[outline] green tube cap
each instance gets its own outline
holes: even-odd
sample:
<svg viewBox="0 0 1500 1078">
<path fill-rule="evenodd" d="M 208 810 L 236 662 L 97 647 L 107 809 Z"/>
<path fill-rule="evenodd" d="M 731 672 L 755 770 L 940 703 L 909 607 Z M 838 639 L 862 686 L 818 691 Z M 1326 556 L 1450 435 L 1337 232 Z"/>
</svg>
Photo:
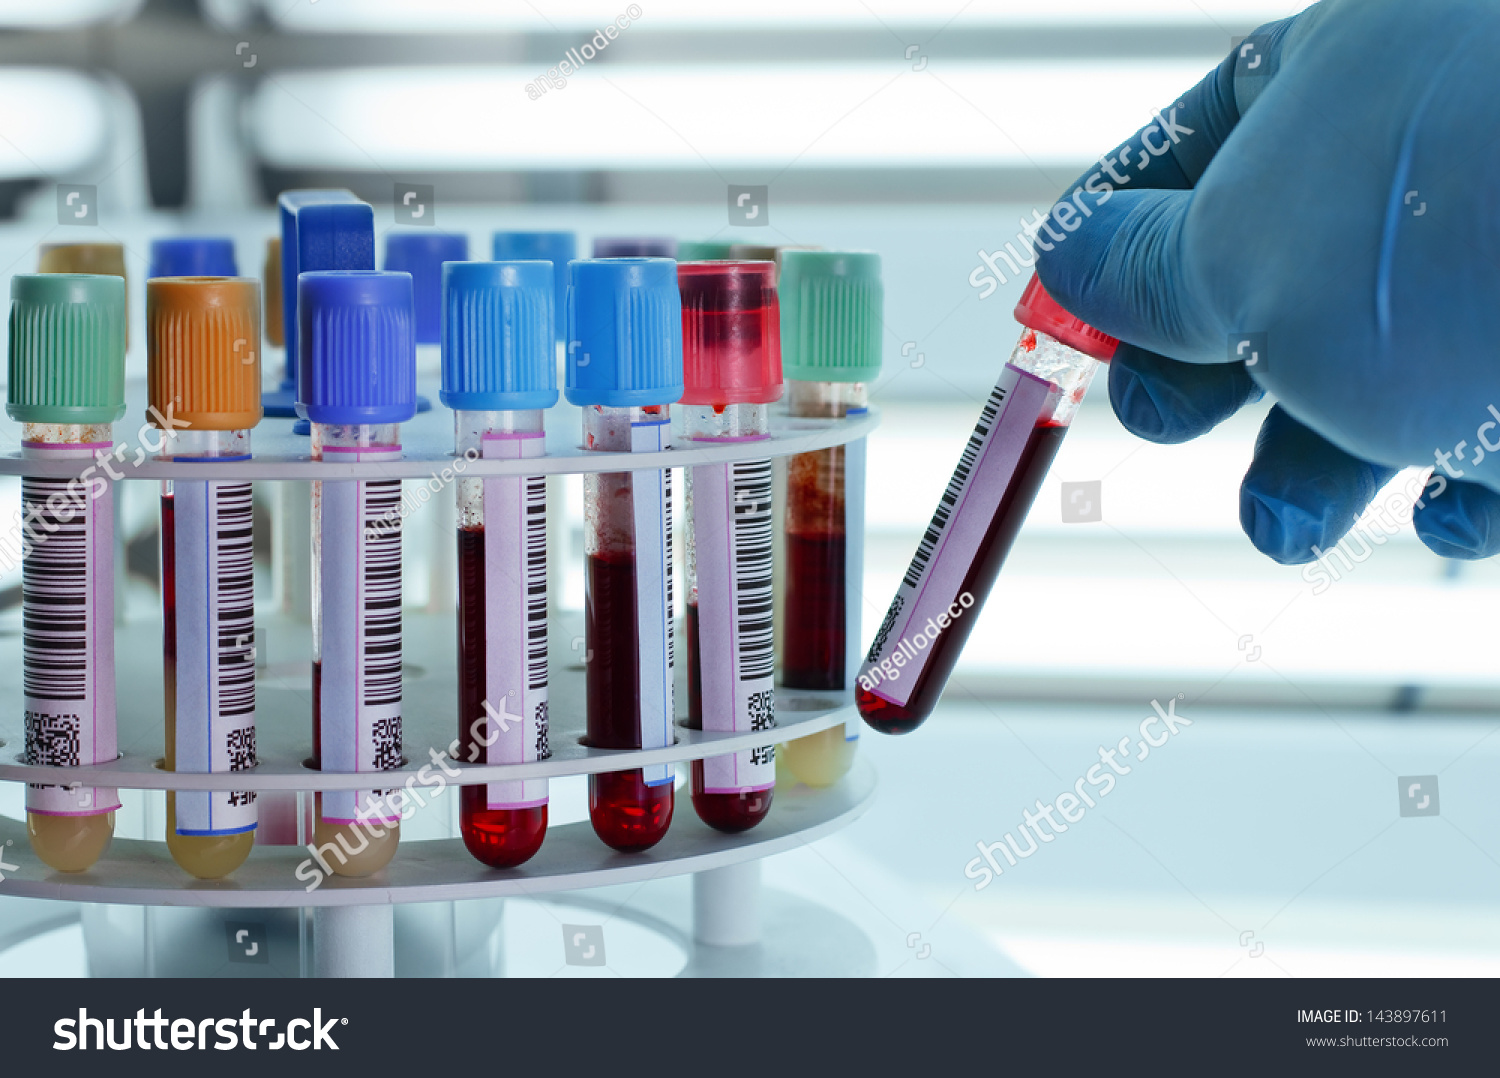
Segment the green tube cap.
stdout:
<svg viewBox="0 0 1500 1078">
<path fill-rule="evenodd" d="M 117 276 L 51 273 L 12 277 L 9 334 L 7 413 L 15 420 L 28 423 L 104 424 L 114 422 L 124 415 L 125 317 L 125 281 Z"/>
<path fill-rule="evenodd" d="M 883 294 L 879 255 L 868 252 L 786 250 L 782 253 L 778 292 L 781 307 L 783 371 L 786 379 L 815 382 L 872 382 L 881 369 L 881 341 L 883 318 Z"/>
</svg>

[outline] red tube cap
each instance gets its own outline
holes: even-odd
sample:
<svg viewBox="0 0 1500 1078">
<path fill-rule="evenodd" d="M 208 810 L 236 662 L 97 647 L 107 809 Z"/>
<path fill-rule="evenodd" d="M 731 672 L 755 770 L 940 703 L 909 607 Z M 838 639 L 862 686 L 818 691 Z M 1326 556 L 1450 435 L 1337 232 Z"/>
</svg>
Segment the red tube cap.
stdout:
<svg viewBox="0 0 1500 1078">
<path fill-rule="evenodd" d="M 1014 316 L 1019 323 L 1035 331 L 1044 333 L 1102 362 L 1108 362 L 1113 356 L 1120 342 L 1071 315 L 1048 294 L 1037 276 L 1033 275 L 1014 311 Z"/>
<path fill-rule="evenodd" d="M 775 263 L 767 261 L 706 261 L 678 264 L 682 309 L 685 387 L 682 403 L 718 406 L 741 403 L 771 403 L 782 396 L 779 304 L 777 299 Z"/>
</svg>

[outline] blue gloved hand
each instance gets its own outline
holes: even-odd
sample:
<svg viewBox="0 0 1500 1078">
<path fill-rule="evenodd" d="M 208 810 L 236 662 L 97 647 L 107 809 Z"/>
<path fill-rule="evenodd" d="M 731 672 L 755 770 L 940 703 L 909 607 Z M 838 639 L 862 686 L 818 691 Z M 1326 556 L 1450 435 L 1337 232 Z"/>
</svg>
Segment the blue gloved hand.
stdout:
<svg viewBox="0 0 1500 1078">
<path fill-rule="evenodd" d="M 1111 401 L 1124 426 L 1152 442 L 1180 442 L 1198 436 L 1268 391 L 1279 400 L 1262 429 L 1241 493 L 1241 521 L 1256 547 L 1282 563 L 1305 563 L 1335 545 L 1401 465 L 1437 465 L 1427 486 L 1415 488 L 1414 527 L 1427 546 L 1445 557 L 1480 558 L 1500 552 L 1500 218 L 1500 98 L 1495 57 L 1500 54 L 1500 5 L 1487 0 L 1325 0 L 1299 16 L 1263 27 L 1193 89 L 1090 171 L 1054 206 L 1036 268 L 1049 292 L 1071 312 L 1124 341 L 1108 373 Z"/>
</svg>

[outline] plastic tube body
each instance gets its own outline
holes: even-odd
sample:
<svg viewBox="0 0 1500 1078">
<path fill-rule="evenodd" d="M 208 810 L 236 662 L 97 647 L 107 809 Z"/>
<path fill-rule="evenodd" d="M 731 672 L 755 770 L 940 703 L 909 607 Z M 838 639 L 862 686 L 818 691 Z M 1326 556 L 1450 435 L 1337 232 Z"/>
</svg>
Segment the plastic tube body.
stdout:
<svg viewBox="0 0 1500 1078">
<path fill-rule="evenodd" d="M 166 769 L 211 772 L 244 770 L 256 765 L 252 491 L 249 481 L 179 480 L 162 483 L 161 534 Z M 256 795 L 250 791 L 167 791 L 166 843 L 177 865 L 200 879 L 227 877 L 246 860 L 254 843 L 257 822 Z M 179 461 L 250 459 L 250 431 L 179 430 L 167 442 L 166 455 Z"/>
<path fill-rule="evenodd" d="M 686 619 L 690 726 L 709 731 L 736 732 L 769 729 L 775 726 L 772 561 L 772 467 L 769 459 L 687 468 Z M 761 821 L 770 808 L 775 780 L 775 747 L 770 745 L 692 762 L 691 791 L 694 806 L 703 822 L 725 832 L 745 831 Z M 768 406 L 760 404 L 686 405 L 686 435 L 692 441 L 745 442 L 768 438 Z"/>
<path fill-rule="evenodd" d="M 588 474 L 585 478 L 585 638 L 588 745 L 604 749 L 637 749 L 664 746 L 673 743 L 673 681 L 671 472 L 660 468 L 625 472 Z M 597 834 L 608 846 L 625 852 L 654 846 L 666 833 L 673 814 L 675 769 L 670 764 L 590 775 L 590 819 Z M 584 408 L 584 442 L 587 449 L 641 452 L 662 450 L 670 446 L 669 406 L 613 407 L 593 405 Z"/>
<path fill-rule="evenodd" d="M 313 767 L 344 772 L 382 771 L 402 766 L 401 703 L 401 485 L 399 480 L 314 480 L 312 493 Z M 314 842 L 336 875 L 363 877 L 382 869 L 394 855 L 399 839 L 399 792 L 394 790 L 322 791 L 315 799 Z M 358 425 L 314 423 L 311 430 L 313 458 L 328 461 L 375 461 L 400 459 L 398 424 Z"/>
<path fill-rule="evenodd" d="M 459 478 L 457 485 L 459 744 L 463 762 L 526 763 L 548 758 L 547 543 L 545 476 Z M 514 867 L 530 859 L 542 845 L 547 826 L 548 780 L 530 778 L 461 788 L 460 829 L 466 847 L 479 861 L 496 868 Z M 513 459 L 543 455 L 543 411 L 518 411 L 460 411 L 455 414 L 457 452 L 466 459 Z"/>
<path fill-rule="evenodd" d="M 22 591 L 25 760 L 32 765 L 71 766 L 105 763 L 117 757 L 114 655 L 114 595 L 113 488 L 106 475 L 120 473 L 109 463 L 114 447 L 110 423 L 90 425 L 26 423 L 23 429 L 23 455 L 37 460 L 76 460 L 79 479 L 22 478 Z M 42 862 L 60 872 L 81 872 L 91 867 L 109 846 L 119 802 L 117 790 L 76 784 L 26 787 L 27 829 L 33 851 Z"/>
<path fill-rule="evenodd" d="M 847 692 L 859 663 L 866 441 L 861 439 L 842 446 L 796 455 L 788 461 L 785 519 L 785 561 L 781 619 L 782 684 L 790 688 Z M 830 786 L 850 770 L 857 747 L 860 723 L 852 722 L 785 743 L 781 751 L 786 766 L 798 779 L 811 786 Z M 866 410 L 868 393 L 864 383 L 788 381 L 788 406 L 793 417 L 840 418 Z"/>
<path fill-rule="evenodd" d="M 932 712 L 1100 362 L 1044 333 L 1026 328 L 984 409 L 860 671 L 855 695 L 861 715 L 872 728 L 887 733 L 907 733 L 919 726 Z"/>
</svg>

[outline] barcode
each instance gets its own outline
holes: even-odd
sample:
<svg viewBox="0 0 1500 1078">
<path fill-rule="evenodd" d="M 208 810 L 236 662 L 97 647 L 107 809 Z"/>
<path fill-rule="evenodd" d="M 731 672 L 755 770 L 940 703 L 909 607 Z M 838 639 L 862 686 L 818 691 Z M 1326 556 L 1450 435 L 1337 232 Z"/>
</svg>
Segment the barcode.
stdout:
<svg viewBox="0 0 1500 1078">
<path fill-rule="evenodd" d="M 402 657 L 401 584 L 402 525 L 400 520 L 401 484 L 399 480 L 363 481 L 362 519 L 364 561 L 363 570 L 363 607 L 360 613 L 363 631 L 362 680 L 364 706 L 399 705 L 402 699 L 401 668 Z M 396 754 L 399 758 L 399 718 Z"/>
<path fill-rule="evenodd" d="M 772 516 L 772 463 L 765 460 L 733 463 L 731 469 L 733 498 L 732 551 L 735 579 L 736 620 L 739 648 L 739 677 L 742 682 L 773 677 L 774 671 L 772 556 L 773 523 Z"/>
<path fill-rule="evenodd" d="M 666 664 L 668 672 L 673 670 L 675 661 L 675 635 L 674 631 L 675 613 L 673 557 L 673 537 L 674 533 L 673 516 L 672 469 L 664 469 L 662 473 L 664 518 L 663 542 L 665 549 L 666 608 Z M 673 691 L 670 676 L 668 682 L 668 692 Z"/>
<path fill-rule="evenodd" d="M 81 762 L 81 717 L 76 714 L 56 715 L 25 710 L 24 715 L 25 743 L 25 762 L 30 765 L 47 766 L 79 766 Z"/>
<path fill-rule="evenodd" d="M 218 597 L 217 645 L 218 651 L 218 714 L 223 717 L 254 715 L 255 700 L 252 488 L 250 483 L 210 483 L 215 508 Z M 250 762 L 241 766 L 248 767 L 254 764 L 253 727 L 250 732 Z M 231 760 L 235 758 L 233 737 L 237 731 L 230 733 Z"/>
<path fill-rule="evenodd" d="M 88 570 L 89 512 L 67 493 L 69 480 L 23 477 L 22 482 L 22 519 L 33 519 L 38 527 L 26 529 L 30 541 L 25 543 L 22 580 L 23 650 L 23 691 L 27 698 L 52 701 L 83 701 L 87 696 L 90 659 L 88 640 Z M 48 499 L 60 495 L 66 500 L 66 519 L 47 505 Z"/>
<path fill-rule="evenodd" d="M 997 384 L 988 399 L 958 464 L 926 530 L 903 580 L 904 587 L 916 588 L 951 517 L 952 512 L 965 488 L 1001 406 L 1009 393 L 1009 385 Z"/>
<path fill-rule="evenodd" d="M 525 480 L 525 537 L 527 613 L 527 683 L 530 690 L 546 689 L 548 683 L 546 505 L 546 480 L 544 476 L 532 476 Z"/>
</svg>

